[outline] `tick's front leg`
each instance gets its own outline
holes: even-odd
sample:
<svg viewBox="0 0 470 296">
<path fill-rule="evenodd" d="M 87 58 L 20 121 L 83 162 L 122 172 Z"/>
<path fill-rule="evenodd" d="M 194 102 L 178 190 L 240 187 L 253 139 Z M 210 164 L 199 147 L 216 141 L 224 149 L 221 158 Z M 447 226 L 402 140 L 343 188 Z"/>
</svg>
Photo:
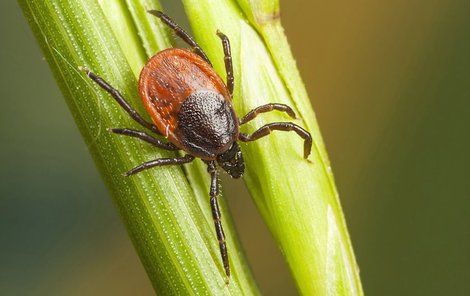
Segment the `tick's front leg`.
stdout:
<svg viewBox="0 0 470 296">
<path fill-rule="evenodd" d="M 297 133 L 300 137 L 304 139 L 304 158 L 308 157 L 311 151 L 312 142 L 312 138 L 309 132 L 297 125 L 289 122 L 276 122 L 274 123 L 266 124 L 250 135 L 248 135 L 241 133 L 239 135 L 239 139 L 244 142 L 248 142 L 257 140 L 270 134 L 273 130 L 286 131 L 293 131 Z"/>
</svg>

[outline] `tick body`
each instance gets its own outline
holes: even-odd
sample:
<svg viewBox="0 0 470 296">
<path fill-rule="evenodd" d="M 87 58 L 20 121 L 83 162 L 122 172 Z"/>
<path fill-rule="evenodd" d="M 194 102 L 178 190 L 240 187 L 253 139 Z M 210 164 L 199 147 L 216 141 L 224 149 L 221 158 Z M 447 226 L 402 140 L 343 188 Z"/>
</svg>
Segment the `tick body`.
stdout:
<svg viewBox="0 0 470 296">
<path fill-rule="evenodd" d="M 161 134 L 178 147 L 192 155 L 208 161 L 215 160 L 217 156 L 228 150 L 237 139 L 239 126 L 235 113 L 232 107 L 230 94 L 221 78 L 217 75 L 209 64 L 196 54 L 184 49 L 167 49 L 157 54 L 151 58 L 141 72 L 139 83 L 139 92 L 147 111 Z"/>
<path fill-rule="evenodd" d="M 245 168 L 243 157 L 237 141 L 250 142 L 268 135 L 274 130 L 295 132 L 304 139 L 304 157 L 307 158 L 310 153 L 312 142 L 311 135 L 301 127 L 291 122 L 277 122 L 264 125 L 253 133 L 249 135 L 240 132 L 239 127 L 255 118 L 259 114 L 275 110 L 284 112 L 295 119 L 294 111 L 288 105 L 271 103 L 255 108 L 242 118 L 238 118 L 232 106 L 232 98 L 234 82 L 229 38 L 220 32 L 216 32 L 222 41 L 227 78 L 226 83 L 217 75 L 203 50 L 188 34 L 161 11 L 148 11 L 159 18 L 190 46 L 191 50 L 174 48 L 161 51 L 151 58 L 141 71 L 138 88 L 140 97 L 151 119 L 150 123 L 135 111 L 119 92 L 101 78 L 87 69 L 82 68 L 90 78 L 111 95 L 122 108 L 138 123 L 156 135 L 162 136 L 166 139 L 157 138 L 145 132 L 127 128 L 116 128 L 109 130 L 114 133 L 139 139 L 161 149 L 185 152 L 185 156 L 155 159 L 142 164 L 127 172 L 124 176 L 129 176 L 150 168 L 159 166 L 184 164 L 199 158 L 206 163 L 208 172 L 212 178 L 209 191 L 210 203 L 224 270 L 228 280 L 230 277 L 230 266 L 218 201 L 218 168 L 220 167 L 233 178 L 241 177 Z"/>
</svg>

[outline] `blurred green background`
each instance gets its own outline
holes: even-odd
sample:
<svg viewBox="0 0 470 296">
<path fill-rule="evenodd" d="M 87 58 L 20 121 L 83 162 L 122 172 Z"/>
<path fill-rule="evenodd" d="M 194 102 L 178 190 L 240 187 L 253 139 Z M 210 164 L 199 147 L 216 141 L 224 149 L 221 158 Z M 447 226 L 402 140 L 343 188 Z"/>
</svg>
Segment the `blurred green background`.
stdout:
<svg viewBox="0 0 470 296">
<path fill-rule="evenodd" d="M 470 295 L 470 173 L 470 2 L 461 0 L 331 1 L 281 0 L 284 25 L 312 100 L 329 152 L 361 272 L 366 295 Z M 59 91 L 15 1 L 0 1 L 1 61 L 0 90 L 0 295 L 154 295 L 153 291 Z M 280 255 L 241 182 L 225 179 L 224 186 L 245 249 L 262 290 L 267 295 L 295 295 L 295 289 Z M 178 0 L 163 1 L 168 12 L 179 20 L 185 20 Z"/>
</svg>

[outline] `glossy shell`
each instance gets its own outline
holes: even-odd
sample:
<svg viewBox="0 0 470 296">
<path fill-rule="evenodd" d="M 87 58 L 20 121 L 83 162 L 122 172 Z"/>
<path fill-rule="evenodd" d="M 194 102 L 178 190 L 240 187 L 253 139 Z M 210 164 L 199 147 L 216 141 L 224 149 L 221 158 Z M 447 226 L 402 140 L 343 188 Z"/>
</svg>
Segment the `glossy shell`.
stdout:
<svg viewBox="0 0 470 296">
<path fill-rule="evenodd" d="M 182 130 L 187 131 L 189 127 L 180 127 L 180 113 L 182 105 L 190 105 L 190 100 L 185 104 L 189 97 L 192 100 L 207 94 L 207 102 L 209 107 L 214 100 L 214 96 L 225 105 L 226 112 L 225 118 L 229 118 L 229 125 L 235 124 L 234 129 L 230 131 L 235 139 L 238 132 L 238 124 L 231 103 L 231 99 L 226 86 L 210 65 L 197 55 L 188 50 L 172 48 L 158 53 L 149 60 L 141 72 L 139 82 L 139 93 L 147 111 L 160 132 L 170 141 L 182 149 L 204 159 L 214 159 L 214 153 L 220 153 L 224 151 L 213 151 L 229 149 L 225 134 L 224 127 L 220 125 L 213 127 L 212 132 L 216 127 L 214 138 L 207 141 L 216 142 L 223 138 L 225 142 L 209 145 L 208 152 L 191 149 L 189 142 L 182 137 Z M 210 119 L 200 124 L 212 125 Z M 218 133 L 222 133 L 224 137 L 219 137 Z M 190 112 L 196 114 L 198 110 Z M 205 127 L 211 129 L 211 125 Z"/>
</svg>

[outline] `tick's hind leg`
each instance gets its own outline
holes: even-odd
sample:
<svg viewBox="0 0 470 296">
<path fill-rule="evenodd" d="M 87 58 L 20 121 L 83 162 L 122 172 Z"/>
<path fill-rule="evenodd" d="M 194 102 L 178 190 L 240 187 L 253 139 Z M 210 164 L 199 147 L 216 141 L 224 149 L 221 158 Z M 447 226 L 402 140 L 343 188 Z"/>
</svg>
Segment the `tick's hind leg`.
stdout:
<svg viewBox="0 0 470 296">
<path fill-rule="evenodd" d="M 153 123 L 147 121 L 140 116 L 124 98 L 119 91 L 114 88 L 103 79 L 86 68 L 80 67 L 80 70 L 84 71 L 90 79 L 91 79 L 112 96 L 117 102 L 136 122 L 152 131 L 157 134 L 161 134 Z"/>
<path fill-rule="evenodd" d="M 239 139 L 244 142 L 254 141 L 265 136 L 269 135 L 272 131 L 276 130 L 283 131 L 293 131 L 297 133 L 301 137 L 304 139 L 304 158 L 307 158 L 311 151 L 312 142 L 312 138 L 309 132 L 297 125 L 289 122 L 276 122 L 274 123 L 266 124 L 252 134 L 248 135 L 241 133 L 239 135 Z"/>
<path fill-rule="evenodd" d="M 179 148 L 174 145 L 174 144 L 162 141 L 151 136 L 144 132 L 136 130 L 134 130 L 126 128 L 114 128 L 108 130 L 116 134 L 128 136 L 140 139 L 141 140 L 151 144 L 156 147 L 167 150 L 174 151 L 180 150 Z"/>
<path fill-rule="evenodd" d="M 182 157 L 168 158 L 161 158 L 146 162 L 136 167 L 124 174 L 126 176 L 128 176 L 133 175 L 145 170 L 158 166 L 175 165 L 179 165 L 183 164 L 188 163 L 194 160 L 194 156 L 190 155 L 186 155 Z"/>
<path fill-rule="evenodd" d="M 227 248 L 226 245 L 225 236 L 222 225 L 221 220 L 221 216 L 220 209 L 218 203 L 218 193 L 219 195 L 218 186 L 218 172 L 216 168 L 215 162 L 212 161 L 208 163 L 208 171 L 211 176 L 210 195 L 210 202 L 217 238 L 219 243 L 219 247 L 224 268 L 226 274 L 229 280 L 230 277 L 230 268 Z"/>
<path fill-rule="evenodd" d="M 200 46 L 199 45 L 188 33 L 172 20 L 169 16 L 162 12 L 157 10 L 150 10 L 147 12 L 161 19 L 163 23 L 164 23 L 168 26 L 184 41 L 193 48 L 194 52 L 204 59 L 207 63 L 211 64 L 211 63 L 207 56 Z"/>
<path fill-rule="evenodd" d="M 256 108 L 252 110 L 243 117 L 240 121 L 240 125 L 244 124 L 252 120 L 258 116 L 259 114 L 269 112 L 275 110 L 285 112 L 291 117 L 294 119 L 296 118 L 295 112 L 288 105 L 276 103 L 268 103 L 270 104 L 263 105 Z"/>
<path fill-rule="evenodd" d="M 227 87 L 231 96 L 233 95 L 234 85 L 234 78 L 232 60 L 230 43 L 229 39 L 226 35 L 219 31 L 217 31 L 217 35 L 221 38 L 224 51 L 224 61 L 226 70 L 227 78 Z"/>
</svg>

